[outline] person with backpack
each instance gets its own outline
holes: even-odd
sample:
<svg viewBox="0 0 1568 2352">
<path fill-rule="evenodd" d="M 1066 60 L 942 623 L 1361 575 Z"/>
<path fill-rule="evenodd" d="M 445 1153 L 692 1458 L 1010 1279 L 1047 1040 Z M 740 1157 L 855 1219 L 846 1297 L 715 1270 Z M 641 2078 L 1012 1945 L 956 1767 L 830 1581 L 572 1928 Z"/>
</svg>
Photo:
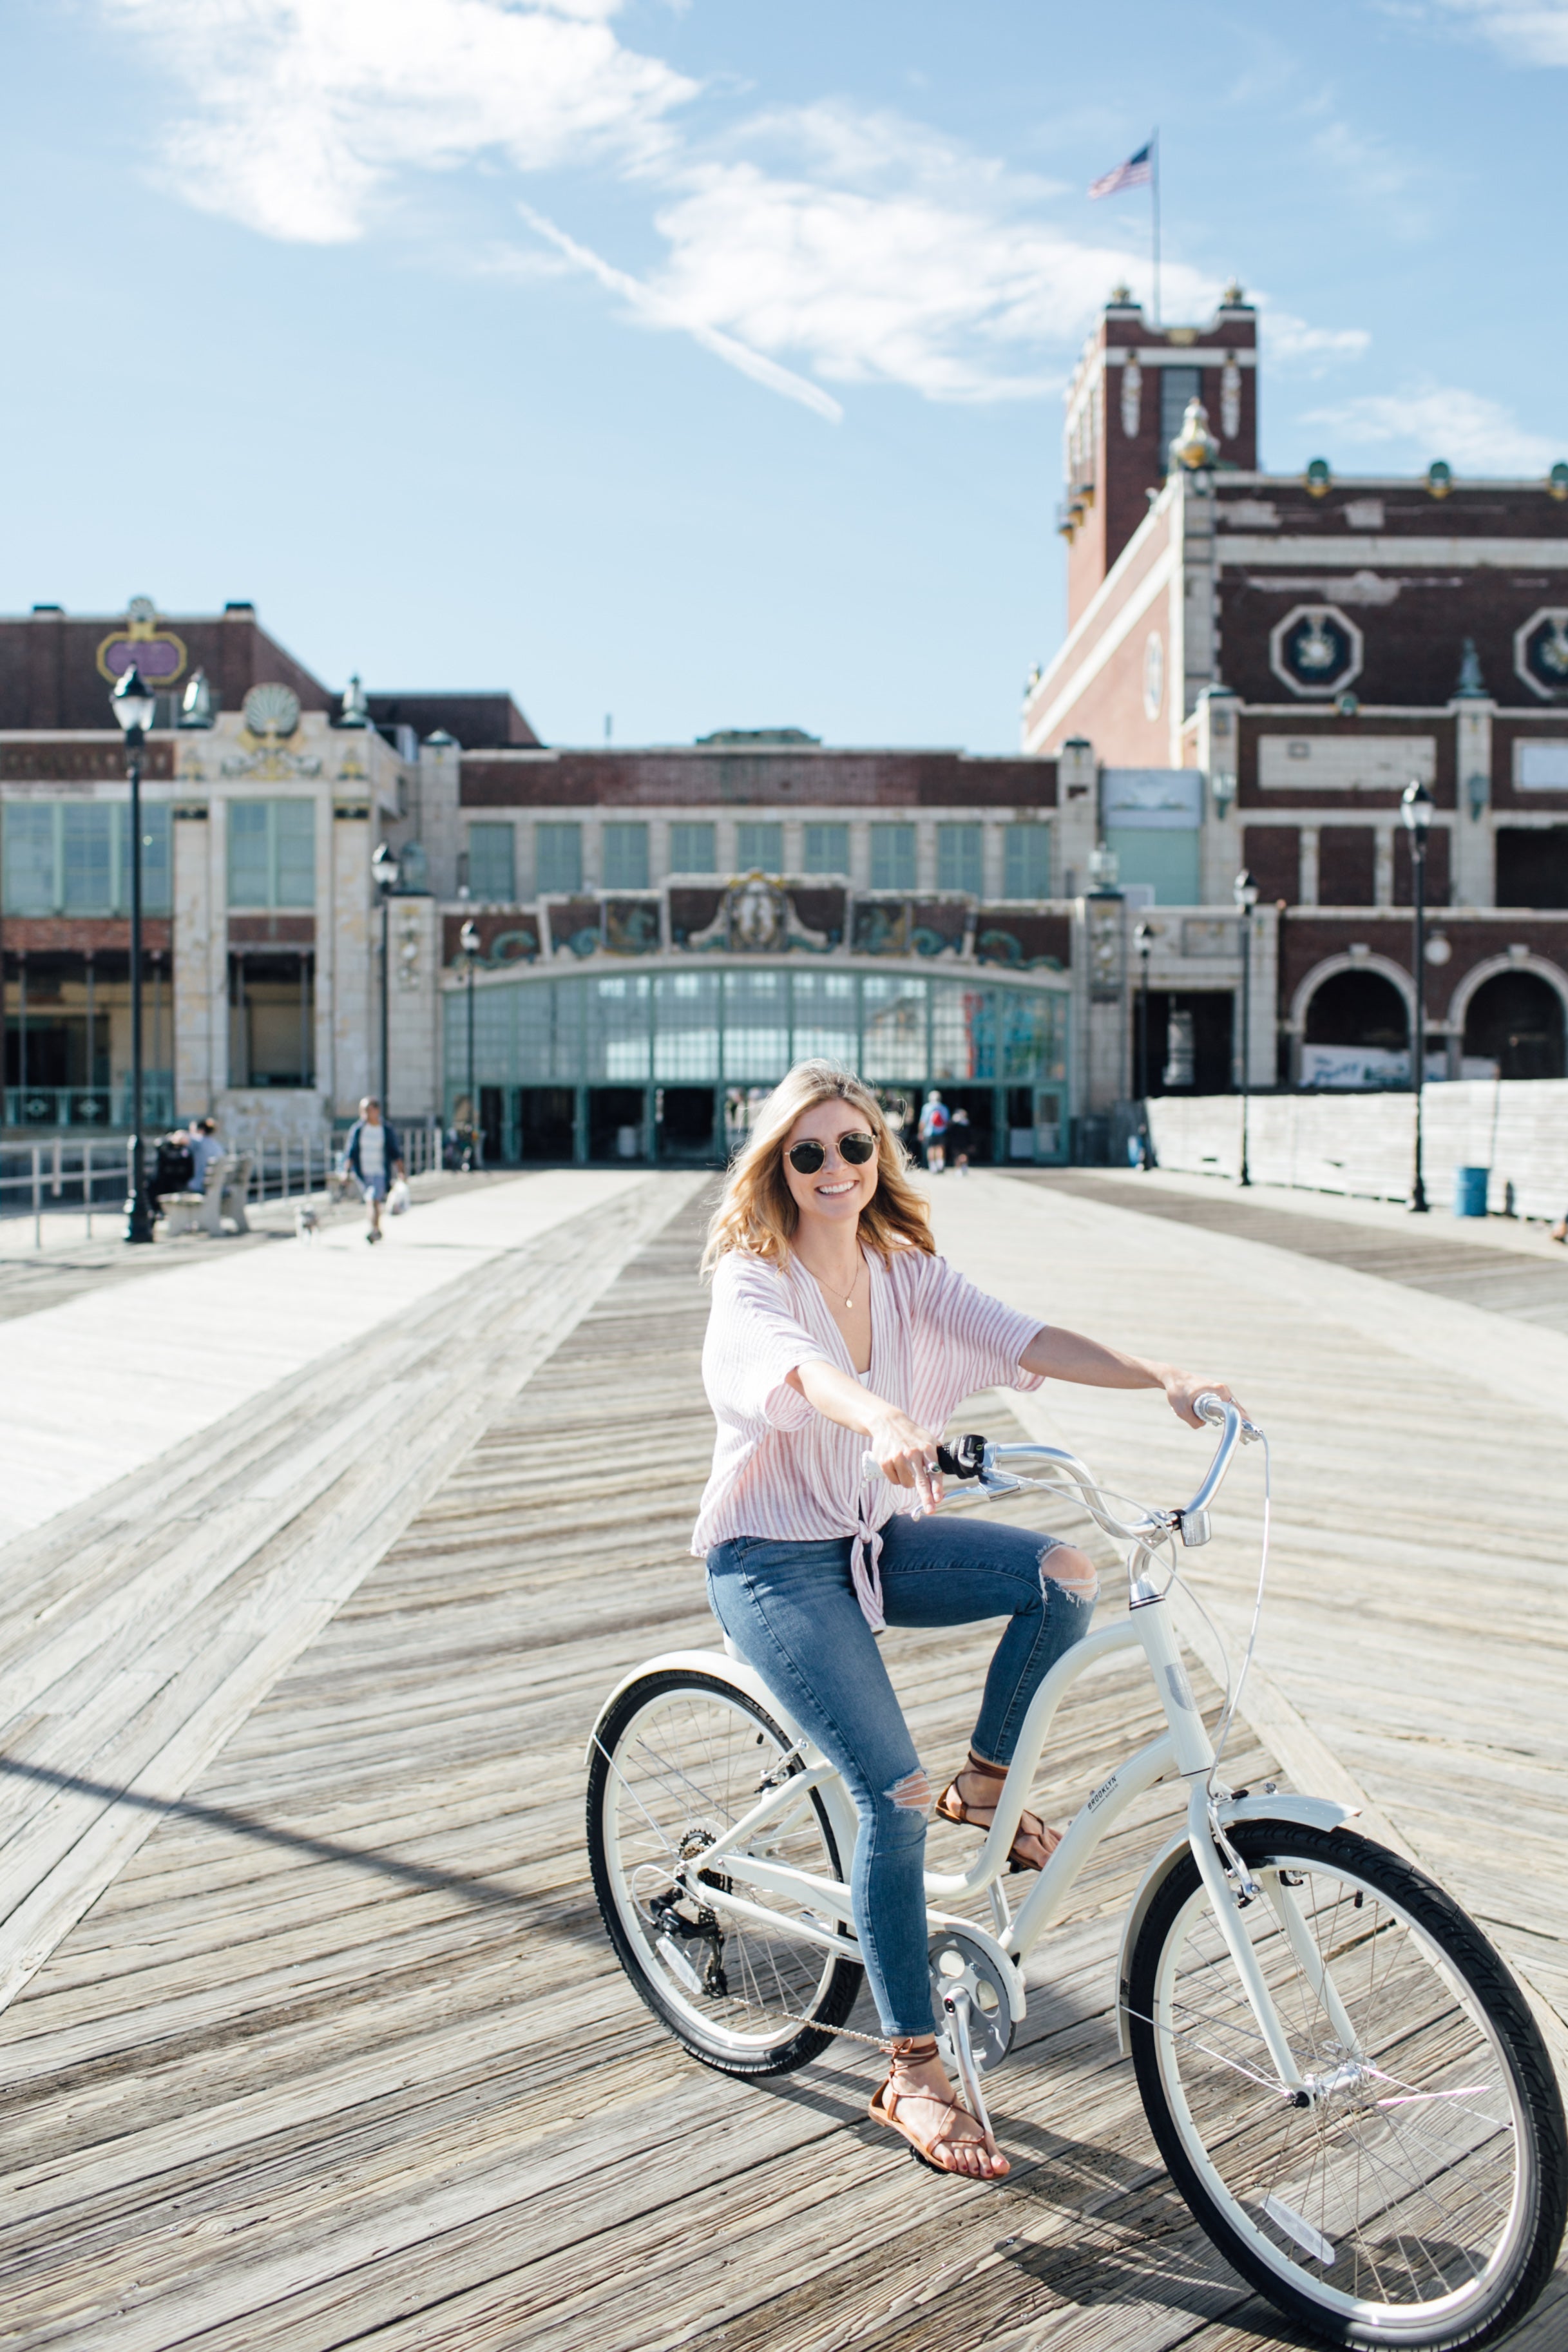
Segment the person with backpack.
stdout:
<svg viewBox="0 0 1568 2352">
<path fill-rule="evenodd" d="M 931 1088 L 919 1116 L 918 1131 L 924 1156 L 924 1163 L 929 1172 L 941 1173 L 945 1170 L 945 1140 L 950 1124 L 950 1114 L 939 1090 Z"/>
</svg>

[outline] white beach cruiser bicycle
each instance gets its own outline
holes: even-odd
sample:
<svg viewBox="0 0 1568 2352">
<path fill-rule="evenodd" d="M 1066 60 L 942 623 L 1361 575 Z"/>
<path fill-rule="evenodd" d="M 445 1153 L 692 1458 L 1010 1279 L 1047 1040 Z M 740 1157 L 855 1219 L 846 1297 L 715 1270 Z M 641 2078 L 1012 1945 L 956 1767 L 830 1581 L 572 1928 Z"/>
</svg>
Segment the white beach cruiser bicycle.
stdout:
<svg viewBox="0 0 1568 2352">
<path fill-rule="evenodd" d="M 1025 2012 L 1023 1966 L 1110 1826 L 1158 1783 L 1184 1784 L 1184 1822 L 1147 1867 L 1121 1932 L 1117 2022 L 1159 2151 L 1196 2220 L 1234 2267 L 1286 2315 L 1331 2345 L 1455 2347 L 1489 2342 L 1522 2317 L 1552 2273 L 1568 2206 L 1568 2142 L 1553 2067 L 1522 1995 L 1487 1938 L 1438 1885 L 1398 1856 L 1345 1827 L 1354 1809 L 1318 1797 L 1227 1790 L 1218 1769 L 1246 1668 L 1228 1691 L 1215 1750 L 1196 1704 L 1166 1603 L 1178 1574 L 1176 1548 L 1209 1540 L 1209 1507 L 1240 1444 L 1259 1435 L 1234 1407 L 1208 1395 L 1197 1409 L 1222 1434 L 1204 1483 L 1184 1509 L 1118 1511 L 1081 1463 L 1062 1449 L 964 1438 L 943 1449 L 942 1467 L 977 1500 L 1037 1487 L 1072 1494 L 1104 1531 L 1128 1546 L 1128 1612 L 1068 1650 L 1036 1693 L 988 1835 L 968 1872 L 927 1874 L 931 1965 L 946 2063 L 984 2125 L 983 2076 L 1001 2067 Z M 751 1667 L 724 1653 L 692 1651 L 657 1657 L 623 1681 L 603 1708 L 589 1748 L 588 1838 L 595 1892 L 616 1952 L 640 1997 L 695 2057 L 733 2075 L 784 2074 L 816 2057 L 849 2016 L 862 1980 L 847 1885 L 858 1818 L 845 1785 Z M 1102 1659 L 1142 1651 L 1168 1727 L 1092 1789 L 1016 1914 L 1001 1883 L 1032 1779 L 1063 1695 Z M 988 1897 L 989 1927 L 943 1906 Z"/>
</svg>

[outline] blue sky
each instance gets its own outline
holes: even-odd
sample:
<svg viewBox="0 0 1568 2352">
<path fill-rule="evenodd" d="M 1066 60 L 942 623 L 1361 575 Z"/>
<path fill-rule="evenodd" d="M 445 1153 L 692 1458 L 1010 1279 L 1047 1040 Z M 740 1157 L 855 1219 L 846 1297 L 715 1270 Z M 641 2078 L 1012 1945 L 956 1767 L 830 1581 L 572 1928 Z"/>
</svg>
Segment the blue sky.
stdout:
<svg viewBox="0 0 1568 2352">
<path fill-rule="evenodd" d="M 1557 268 L 1568 0 L 1320 0 L 1317 5 L 975 0 L 9 0 L 8 50 L 6 482 L 0 606 L 114 610 L 140 593 L 177 612 L 250 596 L 277 635 L 331 683 L 357 668 L 372 687 L 510 687 L 550 741 L 680 741 L 715 727 L 799 724 L 834 741 L 1015 749 L 1023 677 L 1060 636 L 1059 393 L 1100 302 L 1119 273 L 1147 291 L 1147 205 L 1139 192 L 1091 205 L 1086 184 L 1161 127 L 1167 318 L 1202 318 L 1233 270 L 1263 308 L 1263 461 L 1283 470 L 1322 452 L 1343 472 L 1410 471 L 1442 455 L 1461 473 L 1540 473 L 1567 451 L 1568 319 Z"/>
</svg>

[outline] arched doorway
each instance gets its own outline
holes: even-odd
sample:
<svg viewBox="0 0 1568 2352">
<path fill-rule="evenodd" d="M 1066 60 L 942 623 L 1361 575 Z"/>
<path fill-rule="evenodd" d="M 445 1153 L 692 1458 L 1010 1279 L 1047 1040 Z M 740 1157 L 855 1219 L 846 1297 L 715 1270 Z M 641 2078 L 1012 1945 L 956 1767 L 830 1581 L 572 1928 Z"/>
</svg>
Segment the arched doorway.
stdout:
<svg viewBox="0 0 1568 2352">
<path fill-rule="evenodd" d="M 1495 1061 L 1503 1079 L 1561 1078 L 1565 1073 L 1563 1003 L 1558 991 L 1538 973 L 1523 971 L 1500 972 L 1478 987 L 1466 1010 L 1463 1043 L 1463 1055 Z"/>
<path fill-rule="evenodd" d="M 1310 1045 L 1369 1048 L 1396 1053 L 1408 1050 L 1409 1024 L 1405 998 L 1393 982 L 1379 972 L 1351 969 L 1337 972 L 1325 979 L 1312 996 L 1306 1013 L 1304 1042 Z"/>
</svg>

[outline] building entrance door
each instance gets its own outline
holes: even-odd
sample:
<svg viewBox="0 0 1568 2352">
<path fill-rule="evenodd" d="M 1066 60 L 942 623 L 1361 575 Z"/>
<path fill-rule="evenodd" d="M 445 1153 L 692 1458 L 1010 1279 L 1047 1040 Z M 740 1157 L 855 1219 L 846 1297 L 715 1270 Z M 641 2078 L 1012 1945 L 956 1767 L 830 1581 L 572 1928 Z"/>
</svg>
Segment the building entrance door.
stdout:
<svg viewBox="0 0 1568 2352">
<path fill-rule="evenodd" d="M 945 1086 L 941 1089 L 950 1113 L 950 1124 L 945 1139 L 947 1165 L 954 1168 L 962 1152 L 971 1166 L 991 1166 L 996 1159 L 994 1126 L 995 1089 L 990 1087 Z M 958 1115 L 961 1111 L 967 1116 L 962 1120 Z"/>
<path fill-rule="evenodd" d="M 632 1161 L 647 1158 L 647 1102 L 644 1087 L 595 1086 L 588 1087 L 588 1159 L 592 1161 Z"/>
<path fill-rule="evenodd" d="M 666 1086 L 657 1090 L 655 1100 L 656 1152 L 659 1160 L 690 1164 L 717 1164 L 724 1157 L 716 1133 L 716 1091 L 712 1085 Z"/>
<path fill-rule="evenodd" d="M 575 1089 L 570 1087 L 526 1087 L 519 1089 L 520 1160 L 523 1162 L 571 1162 L 575 1159 L 576 1108 Z"/>
</svg>

